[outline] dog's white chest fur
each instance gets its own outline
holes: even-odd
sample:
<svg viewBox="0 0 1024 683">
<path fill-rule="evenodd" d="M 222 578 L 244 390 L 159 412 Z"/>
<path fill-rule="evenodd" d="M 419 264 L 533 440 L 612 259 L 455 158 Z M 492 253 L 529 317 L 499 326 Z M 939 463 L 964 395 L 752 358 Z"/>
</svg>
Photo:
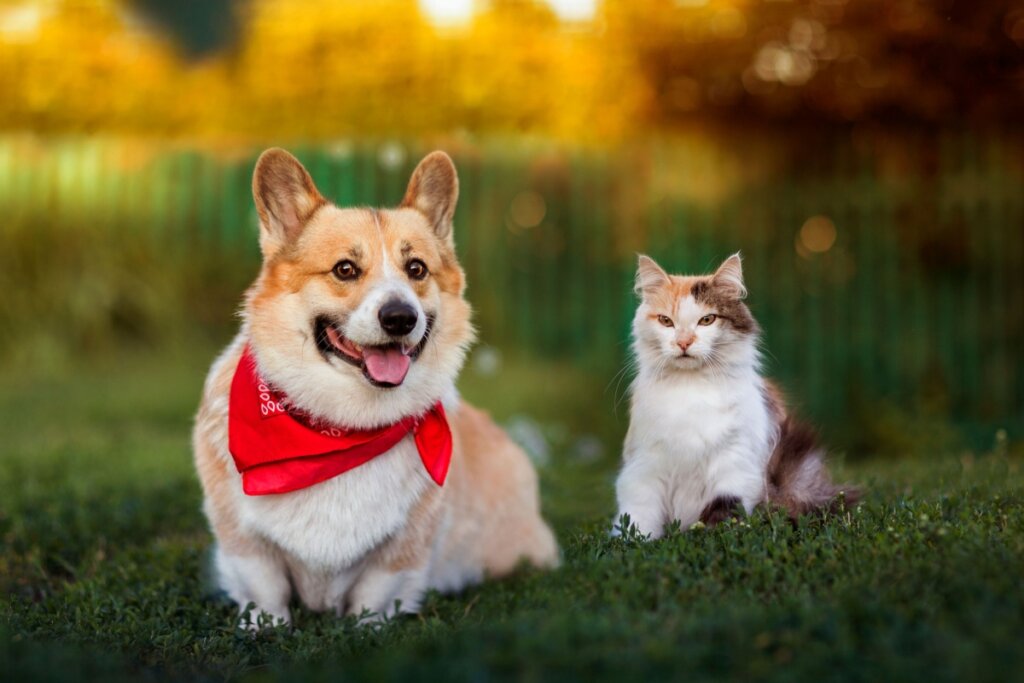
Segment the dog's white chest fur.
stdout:
<svg viewBox="0 0 1024 683">
<path fill-rule="evenodd" d="M 242 524 L 250 531 L 269 540 L 310 568 L 335 571 L 353 566 L 369 552 L 399 530 L 406 523 L 412 506 L 428 486 L 435 486 L 422 465 L 413 439 L 410 435 L 389 451 L 346 473 L 305 489 L 281 495 L 247 496 L 239 491 L 239 506 Z"/>
<path fill-rule="evenodd" d="M 769 415 L 760 390 L 761 382 L 755 375 L 739 377 L 733 380 L 711 379 L 696 374 L 688 378 L 648 379 L 641 375 L 634 386 L 630 428 L 625 444 L 625 463 L 617 484 L 620 513 L 627 512 L 643 532 L 658 536 L 666 522 L 677 519 L 684 528 L 696 522 L 705 506 L 719 496 L 737 496 L 748 511 L 765 498 L 764 471 L 770 453 L 771 429 Z"/>
</svg>

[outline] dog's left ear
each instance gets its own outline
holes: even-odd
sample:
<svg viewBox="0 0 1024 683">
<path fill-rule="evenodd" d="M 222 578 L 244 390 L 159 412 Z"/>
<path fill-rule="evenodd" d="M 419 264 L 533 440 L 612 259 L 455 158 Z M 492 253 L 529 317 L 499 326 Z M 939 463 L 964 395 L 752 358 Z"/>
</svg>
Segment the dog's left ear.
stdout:
<svg viewBox="0 0 1024 683">
<path fill-rule="evenodd" d="M 458 197 L 458 177 L 453 161 L 447 154 L 441 151 L 435 151 L 426 156 L 414 170 L 404 197 L 400 206 L 404 208 L 415 208 L 427 218 L 438 237 L 451 243 L 452 239 L 452 222 Z"/>
<path fill-rule="evenodd" d="M 318 191 L 307 171 L 297 159 L 285 150 L 278 148 L 272 148 L 265 151 L 256 162 L 253 179 L 253 194 L 261 225 L 260 244 L 263 255 L 267 258 L 298 237 L 309 218 L 326 201 Z"/>
</svg>

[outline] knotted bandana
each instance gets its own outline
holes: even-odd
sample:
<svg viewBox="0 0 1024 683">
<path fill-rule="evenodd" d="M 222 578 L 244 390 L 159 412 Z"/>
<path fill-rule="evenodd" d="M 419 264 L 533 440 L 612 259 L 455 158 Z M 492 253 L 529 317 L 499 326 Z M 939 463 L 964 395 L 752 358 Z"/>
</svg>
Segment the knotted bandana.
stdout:
<svg viewBox="0 0 1024 683">
<path fill-rule="evenodd" d="M 426 470 L 437 485 L 443 485 L 449 468 L 452 452 L 452 437 L 442 404 L 438 402 L 423 415 L 408 417 L 390 426 L 368 430 L 349 429 L 317 423 L 288 405 L 286 397 L 273 390 L 259 375 L 250 349 L 246 348 L 238 364 L 231 384 L 229 410 L 229 450 L 242 477 L 243 491 L 249 495 L 281 494 L 308 487 L 339 475 L 363 464 L 388 451 L 411 432 Z"/>
</svg>

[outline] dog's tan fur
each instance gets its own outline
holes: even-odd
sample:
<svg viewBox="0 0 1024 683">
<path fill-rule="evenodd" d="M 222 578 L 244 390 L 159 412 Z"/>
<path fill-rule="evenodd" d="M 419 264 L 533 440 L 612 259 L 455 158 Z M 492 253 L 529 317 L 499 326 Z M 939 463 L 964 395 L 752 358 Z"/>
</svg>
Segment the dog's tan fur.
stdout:
<svg viewBox="0 0 1024 683">
<path fill-rule="evenodd" d="M 252 601 L 275 617 L 290 619 L 282 588 L 291 584 L 308 607 L 358 613 L 364 609 L 386 614 L 400 598 L 403 611 L 415 611 L 426 588 L 457 589 L 478 578 L 508 574 L 522 559 L 546 568 L 557 564 L 558 551 L 552 533 L 540 517 L 537 477 L 527 457 L 486 414 L 460 401 L 452 385 L 473 336 L 463 274 L 455 255 L 450 225 L 457 197 L 457 180 L 451 160 L 439 152 L 427 157 L 414 174 L 401 207 L 392 210 L 340 209 L 324 200 L 301 165 L 283 150 L 269 150 L 257 165 L 252 188 L 261 220 L 262 269 L 245 297 L 242 330 L 213 366 L 206 383 L 194 433 L 195 462 L 205 497 L 204 507 L 218 544 L 218 564 L 226 590 L 238 602 Z M 441 488 L 426 479 L 408 439 L 380 459 L 335 479 L 382 476 L 407 483 L 390 491 L 391 500 L 358 500 L 359 492 L 348 491 L 336 501 L 318 493 L 308 496 L 330 514 L 332 505 L 358 504 L 368 527 L 310 530 L 310 544 L 323 542 L 324 533 L 369 538 L 359 542 L 357 557 L 334 562 L 289 546 L 292 537 L 274 537 L 275 524 L 288 522 L 287 515 L 303 513 L 300 492 L 259 498 L 295 498 L 294 509 L 286 499 L 265 504 L 241 493 L 241 481 L 227 448 L 228 400 L 232 376 L 245 346 L 251 347 L 263 375 L 286 393 L 295 405 L 319 419 L 353 428 L 368 428 L 397 421 L 444 399 L 455 445 L 447 483 Z M 389 389 L 374 386 L 345 365 L 328 362 L 319 353 L 306 323 L 324 310 L 344 314 L 359 306 L 378 283 L 410 254 L 426 262 L 430 277 L 407 282 L 424 309 L 437 317 L 420 359 L 414 362 L 405 385 Z M 346 257 L 358 262 L 365 276 L 344 283 L 331 275 L 335 264 Z M 399 524 L 377 530 L 374 505 L 407 510 Z M 411 583 L 408 589 L 380 589 L 394 581 Z M 329 481 L 311 488 L 331 488 Z M 279 521 L 260 516 L 283 515 Z"/>
</svg>

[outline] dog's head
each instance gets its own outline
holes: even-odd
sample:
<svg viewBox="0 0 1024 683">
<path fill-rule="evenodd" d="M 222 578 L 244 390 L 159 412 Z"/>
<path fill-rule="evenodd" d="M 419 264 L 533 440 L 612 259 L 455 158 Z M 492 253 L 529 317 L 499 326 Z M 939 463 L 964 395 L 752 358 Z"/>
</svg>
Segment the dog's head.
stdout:
<svg viewBox="0 0 1024 683">
<path fill-rule="evenodd" d="M 334 423 L 358 427 L 380 426 L 423 411 L 451 390 L 473 336 L 469 306 L 463 298 L 464 276 L 454 252 L 452 221 L 458 194 L 458 179 L 451 159 L 441 151 L 426 156 L 414 171 L 401 204 L 397 209 L 340 208 L 328 202 L 318 191 L 306 170 L 290 153 L 273 148 L 263 153 L 254 169 L 253 190 L 260 221 L 261 273 L 247 294 L 244 315 L 247 332 L 260 367 L 269 382 L 282 390 L 296 407 Z"/>
</svg>

